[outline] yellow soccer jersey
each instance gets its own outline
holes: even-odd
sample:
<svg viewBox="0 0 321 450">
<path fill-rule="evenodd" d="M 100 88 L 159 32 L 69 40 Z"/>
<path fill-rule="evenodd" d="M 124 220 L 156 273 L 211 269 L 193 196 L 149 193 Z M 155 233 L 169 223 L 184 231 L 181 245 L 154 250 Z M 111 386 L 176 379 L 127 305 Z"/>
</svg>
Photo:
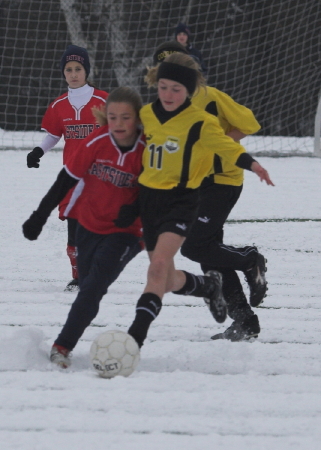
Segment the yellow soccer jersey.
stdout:
<svg viewBox="0 0 321 450">
<path fill-rule="evenodd" d="M 246 151 L 243 147 L 225 134 L 217 119 L 194 105 L 190 105 L 175 116 L 163 123 L 158 119 L 153 110 L 152 104 L 148 104 L 141 109 L 140 115 L 147 143 L 143 155 L 143 171 L 139 178 L 139 182 L 148 187 L 158 189 L 171 189 L 177 186 L 189 188 L 198 188 L 204 178 L 212 172 L 214 154 L 218 154 L 224 161 L 229 161 L 231 165 L 235 164 L 241 154 Z"/>
<path fill-rule="evenodd" d="M 251 110 L 246 107 L 235 102 L 230 96 L 219 90 L 213 87 L 208 86 L 205 88 L 201 88 L 192 99 L 192 104 L 197 106 L 202 109 L 217 117 L 222 128 L 226 134 L 236 128 L 246 135 L 250 135 L 256 133 L 261 128 L 254 115 Z M 244 173 L 243 169 L 236 167 L 216 156 L 214 159 L 213 170 L 215 183 L 222 184 L 235 185 L 239 186 L 243 183 L 244 177 Z"/>
</svg>

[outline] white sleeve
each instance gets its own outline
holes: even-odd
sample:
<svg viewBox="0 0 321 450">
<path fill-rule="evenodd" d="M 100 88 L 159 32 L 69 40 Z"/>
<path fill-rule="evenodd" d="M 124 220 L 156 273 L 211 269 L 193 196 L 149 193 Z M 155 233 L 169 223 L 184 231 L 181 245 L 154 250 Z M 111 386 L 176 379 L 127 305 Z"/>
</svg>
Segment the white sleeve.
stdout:
<svg viewBox="0 0 321 450">
<path fill-rule="evenodd" d="M 44 138 L 40 146 L 44 152 L 45 153 L 52 149 L 58 142 L 60 139 L 60 137 L 55 136 L 48 134 L 44 137 Z"/>
</svg>

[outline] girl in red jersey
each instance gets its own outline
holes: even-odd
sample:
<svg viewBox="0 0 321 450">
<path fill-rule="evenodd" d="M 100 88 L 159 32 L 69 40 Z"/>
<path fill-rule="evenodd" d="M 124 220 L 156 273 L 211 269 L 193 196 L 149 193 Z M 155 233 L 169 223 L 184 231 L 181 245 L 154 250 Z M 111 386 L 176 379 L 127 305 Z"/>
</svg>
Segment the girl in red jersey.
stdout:
<svg viewBox="0 0 321 450">
<path fill-rule="evenodd" d="M 145 145 L 140 128 L 139 113 L 141 106 L 141 97 L 130 88 L 121 87 L 112 91 L 106 102 L 106 112 L 96 109 L 94 113 L 102 126 L 81 142 L 79 147 L 70 157 L 53 185 L 41 202 L 38 208 L 23 225 L 24 236 L 31 241 L 37 239 L 51 212 L 67 194 L 68 190 L 77 184 L 76 190 L 78 195 L 76 213 L 78 223 L 76 233 L 77 261 L 79 276 L 79 292 L 71 308 L 66 322 L 52 348 L 50 356 L 51 361 L 63 368 L 70 366 L 70 354 L 86 328 L 97 315 L 100 301 L 110 285 L 115 281 L 128 262 L 141 251 L 141 223 L 139 218 L 124 228 L 124 221 L 119 228 L 119 212 L 121 206 L 127 205 L 130 209 L 138 197 L 138 185 L 137 180 L 142 168 L 142 155 Z M 70 210 L 67 206 L 65 214 Z"/>
<path fill-rule="evenodd" d="M 64 53 L 61 59 L 61 71 L 68 85 L 68 92 L 62 95 L 50 104 L 43 118 L 41 128 L 48 133 L 43 140 L 39 147 L 34 148 L 27 156 L 27 166 L 30 168 L 38 168 L 40 159 L 44 154 L 55 146 L 63 135 L 65 142 L 63 154 L 63 165 L 67 164 L 70 159 L 77 150 L 80 142 L 90 134 L 94 129 L 99 127 L 92 112 L 92 108 L 104 105 L 108 94 L 91 86 L 87 79 L 90 72 L 90 63 L 87 49 L 70 44 Z M 78 289 L 78 273 L 76 260 L 75 241 L 75 234 L 77 222 L 74 216 L 70 214 L 67 219 L 68 236 L 67 247 L 67 252 L 72 268 L 72 279 L 67 285 L 66 290 L 72 291 Z M 62 201 L 59 206 L 59 219 L 65 220 L 64 212 L 71 195 L 71 191 Z"/>
</svg>

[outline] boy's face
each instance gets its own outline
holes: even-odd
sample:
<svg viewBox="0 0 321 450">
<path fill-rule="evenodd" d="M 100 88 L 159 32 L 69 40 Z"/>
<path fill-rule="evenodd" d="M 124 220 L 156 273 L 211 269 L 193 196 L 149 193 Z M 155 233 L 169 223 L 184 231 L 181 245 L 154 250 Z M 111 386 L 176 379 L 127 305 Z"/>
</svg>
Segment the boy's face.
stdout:
<svg viewBox="0 0 321 450">
<path fill-rule="evenodd" d="M 188 39 L 188 35 L 186 33 L 182 32 L 181 32 L 177 34 L 176 38 L 177 42 L 179 42 L 181 45 L 186 46 L 187 44 Z"/>
</svg>

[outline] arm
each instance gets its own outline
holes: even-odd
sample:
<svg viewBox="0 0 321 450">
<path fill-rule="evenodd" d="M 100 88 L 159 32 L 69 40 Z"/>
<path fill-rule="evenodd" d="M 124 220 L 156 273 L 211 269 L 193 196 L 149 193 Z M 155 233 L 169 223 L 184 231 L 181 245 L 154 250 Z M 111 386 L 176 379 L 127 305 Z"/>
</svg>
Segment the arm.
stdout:
<svg viewBox="0 0 321 450">
<path fill-rule="evenodd" d="M 214 88 L 207 88 L 211 96 L 216 101 L 218 114 L 217 116 L 223 128 L 228 135 L 236 129 L 237 131 L 241 132 L 245 135 L 251 135 L 259 131 L 261 127 L 252 111 L 245 106 L 238 103 L 231 97 L 227 94 Z M 230 136 L 235 139 L 233 135 Z"/>
<path fill-rule="evenodd" d="M 41 130 L 46 132 L 46 135 L 43 139 L 40 145 L 34 148 L 27 156 L 27 166 L 30 168 L 39 168 L 40 159 L 45 153 L 56 145 L 60 138 L 63 134 L 64 129 L 62 120 L 57 112 L 55 105 L 60 103 L 56 101 L 51 103 L 47 109 L 42 120 Z"/>
<path fill-rule="evenodd" d="M 213 117 L 211 119 L 212 125 L 208 121 L 204 127 L 206 139 L 209 147 L 222 158 L 242 169 L 252 171 L 258 175 L 261 181 L 265 181 L 269 185 L 275 186 L 274 185 L 269 176 L 268 172 L 253 158 L 246 152 L 244 147 L 225 134 L 218 122 L 217 118 Z"/>
<path fill-rule="evenodd" d="M 251 165 L 251 170 L 259 176 L 260 180 L 260 181 L 264 181 L 268 184 L 267 185 L 275 186 L 271 180 L 267 171 L 267 170 L 262 167 L 255 159 Z"/>
<path fill-rule="evenodd" d="M 236 162 L 236 166 L 240 167 L 240 168 L 254 172 L 260 179 L 260 181 L 264 181 L 269 185 L 274 186 L 274 185 L 269 176 L 268 172 L 251 156 L 247 153 L 242 153 L 239 157 Z"/>
<path fill-rule="evenodd" d="M 39 168 L 39 165 L 40 159 L 44 154 L 45 153 L 54 147 L 60 139 L 60 137 L 51 135 L 47 134 L 49 135 L 46 135 L 39 147 L 35 147 L 31 152 L 27 154 L 27 167 L 30 168 Z"/>
<path fill-rule="evenodd" d="M 260 178 L 260 181 L 265 181 L 268 185 L 275 186 L 270 178 L 268 173 L 257 161 L 252 158 L 249 161 L 249 167 L 246 167 L 247 169 L 252 171 L 257 174 Z M 234 129 L 229 132 L 225 134 L 230 137 L 235 141 L 238 142 L 243 138 L 247 136 L 247 135 L 243 133 L 239 130 L 238 129 Z"/>
<path fill-rule="evenodd" d="M 40 234 L 45 223 L 53 210 L 57 207 L 61 200 L 65 197 L 69 190 L 77 184 L 79 180 L 69 175 L 65 169 L 62 169 L 59 174 L 55 182 L 41 201 L 36 211 L 33 212 L 30 217 L 22 226 L 24 236 L 30 240 L 36 240 Z"/>
<path fill-rule="evenodd" d="M 56 136 L 49 134 L 47 134 L 44 138 L 40 145 L 40 146 L 44 152 L 45 153 L 46 153 L 54 147 L 59 141 L 61 137 L 60 136 Z"/>
<path fill-rule="evenodd" d="M 264 169 L 252 156 L 247 153 L 242 153 L 238 158 L 235 164 L 238 167 L 245 170 L 250 170 L 250 171 L 255 173 L 259 177 L 261 181 L 265 181 L 267 185 L 271 186 L 275 186 L 274 185 L 269 175 L 267 170 Z"/>
<path fill-rule="evenodd" d="M 238 142 L 242 139 L 248 135 L 244 133 L 237 129 L 234 129 L 230 131 L 225 134 L 230 137 L 235 141 Z"/>
</svg>

